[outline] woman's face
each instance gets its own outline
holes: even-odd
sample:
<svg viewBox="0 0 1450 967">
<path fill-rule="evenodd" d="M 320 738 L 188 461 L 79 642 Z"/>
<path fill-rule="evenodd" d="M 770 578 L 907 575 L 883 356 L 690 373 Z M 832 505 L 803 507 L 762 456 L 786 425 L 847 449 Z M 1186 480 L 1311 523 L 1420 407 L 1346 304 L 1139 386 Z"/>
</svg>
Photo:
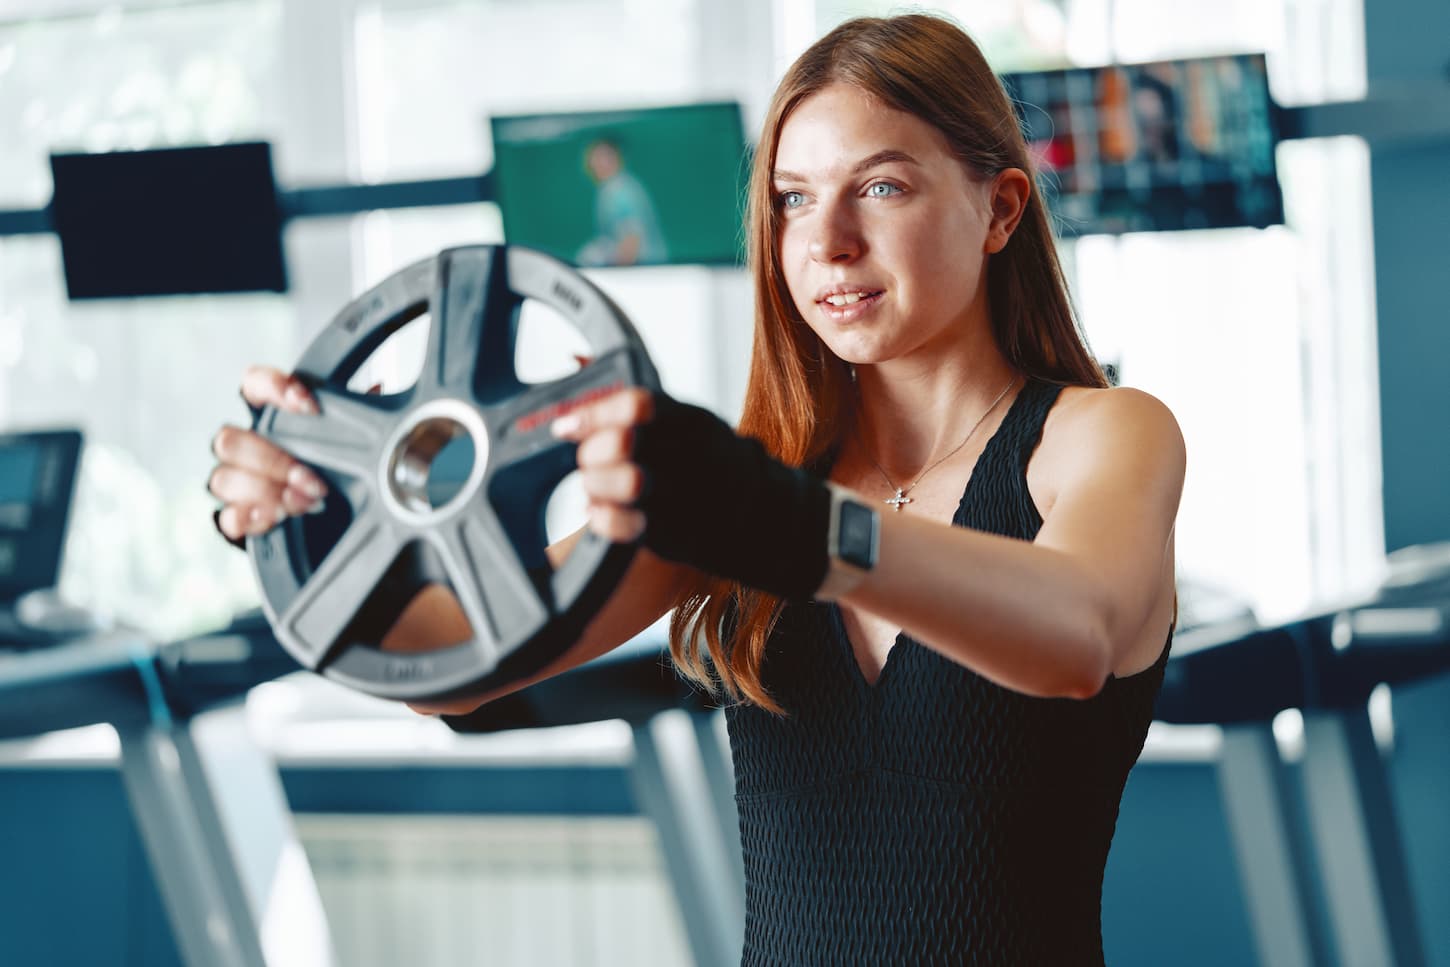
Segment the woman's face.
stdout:
<svg viewBox="0 0 1450 967">
<path fill-rule="evenodd" d="M 991 184 L 973 180 L 937 129 L 913 115 L 894 110 L 853 86 L 835 83 L 800 102 L 786 120 L 779 135 L 773 187 L 780 214 L 779 257 L 792 300 L 802 318 L 832 351 L 849 363 L 868 364 L 942 349 L 975 321 L 987 322 L 983 273 L 991 223 Z"/>
</svg>

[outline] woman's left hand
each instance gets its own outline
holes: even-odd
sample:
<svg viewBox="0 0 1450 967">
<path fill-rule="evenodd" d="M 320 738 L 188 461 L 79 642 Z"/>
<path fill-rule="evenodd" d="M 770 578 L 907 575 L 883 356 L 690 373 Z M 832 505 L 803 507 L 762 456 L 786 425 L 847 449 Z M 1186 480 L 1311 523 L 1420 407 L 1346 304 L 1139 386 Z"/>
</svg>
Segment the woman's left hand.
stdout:
<svg viewBox="0 0 1450 967">
<path fill-rule="evenodd" d="M 645 533 L 646 517 L 636 504 L 644 493 L 647 477 L 633 456 L 637 429 L 653 419 L 656 407 L 654 394 L 640 387 L 621 390 L 560 417 L 550 429 L 557 438 L 578 442 L 577 461 L 588 502 L 588 527 L 595 533 L 611 541 L 623 543 L 637 540 Z"/>
<path fill-rule="evenodd" d="M 823 481 L 773 458 L 758 440 L 739 436 L 729 425 L 707 410 L 633 387 L 607 396 L 560 418 L 552 427 L 556 437 L 579 442 L 577 458 L 589 499 L 589 528 L 613 542 L 639 541 L 658 556 L 783 597 L 808 599 L 820 586 L 827 571 L 826 542 L 830 497 Z"/>
</svg>

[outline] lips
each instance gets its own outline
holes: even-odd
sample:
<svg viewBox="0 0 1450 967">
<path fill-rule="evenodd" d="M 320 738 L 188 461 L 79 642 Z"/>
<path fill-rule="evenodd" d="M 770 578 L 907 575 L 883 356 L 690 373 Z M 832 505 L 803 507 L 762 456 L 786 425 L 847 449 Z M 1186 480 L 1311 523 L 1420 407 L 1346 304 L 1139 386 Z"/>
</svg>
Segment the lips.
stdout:
<svg viewBox="0 0 1450 967">
<path fill-rule="evenodd" d="M 815 302 L 836 308 L 842 308 L 881 295 L 883 291 L 870 286 L 861 286 L 846 284 L 839 284 L 822 290 L 817 294 Z"/>
<path fill-rule="evenodd" d="M 872 309 L 883 297 L 883 290 L 866 287 L 856 288 L 846 287 L 829 290 L 817 299 L 816 303 L 820 311 L 827 317 L 838 322 L 851 321 Z"/>
</svg>

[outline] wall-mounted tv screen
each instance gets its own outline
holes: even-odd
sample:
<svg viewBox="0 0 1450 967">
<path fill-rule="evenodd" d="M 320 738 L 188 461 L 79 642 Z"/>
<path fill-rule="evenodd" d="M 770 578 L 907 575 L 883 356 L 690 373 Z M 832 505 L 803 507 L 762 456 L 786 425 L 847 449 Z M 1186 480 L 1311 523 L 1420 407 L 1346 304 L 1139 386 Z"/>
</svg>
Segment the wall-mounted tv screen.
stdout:
<svg viewBox="0 0 1450 967">
<path fill-rule="evenodd" d="M 54 182 L 51 222 L 60 238 L 68 293 L 72 299 L 286 290 L 286 279 L 281 233 L 282 218 L 277 199 L 269 144 L 257 143 L 50 156 Z"/>
<path fill-rule="evenodd" d="M 1269 94 L 1264 55 L 1254 54 L 1004 75 L 1003 80 L 1017 107 L 1060 233 L 1066 235 L 1273 225 L 1283 222 L 1283 203 L 1275 166 L 1275 110 Z"/>
<path fill-rule="evenodd" d="M 742 218 L 747 151 L 739 105 L 731 102 L 652 108 L 491 118 L 495 188 L 508 242 L 536 248 L 580 266 L 692 264 L 739 264 L 742 260 Z"/>
</svg>

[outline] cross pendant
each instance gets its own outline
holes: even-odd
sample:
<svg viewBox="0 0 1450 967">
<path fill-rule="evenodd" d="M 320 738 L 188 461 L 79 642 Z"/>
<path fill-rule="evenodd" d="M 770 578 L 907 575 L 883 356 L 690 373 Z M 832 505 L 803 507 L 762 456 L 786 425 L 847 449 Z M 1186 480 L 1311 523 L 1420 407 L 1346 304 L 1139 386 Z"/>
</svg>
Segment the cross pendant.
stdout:
<svg viewBox="0 0 1450 967">
<path fill-rule="evenodd" d="M 908 503 L 913 502 L 913 499 L 905 496 L 905 491 L 899 488 L 897 488 L 895 497 L 883 500 L 885 504 L 893 505 L 894 510 L 899 513 L 903 506 Z"/>
</svg>

